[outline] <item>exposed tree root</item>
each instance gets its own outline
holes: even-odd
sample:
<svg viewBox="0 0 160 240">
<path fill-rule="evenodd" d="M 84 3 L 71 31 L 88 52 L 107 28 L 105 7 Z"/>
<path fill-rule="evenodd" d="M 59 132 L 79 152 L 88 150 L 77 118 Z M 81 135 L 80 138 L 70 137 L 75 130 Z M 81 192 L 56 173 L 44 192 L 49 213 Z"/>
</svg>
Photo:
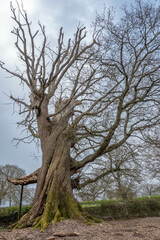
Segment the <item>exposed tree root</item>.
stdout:
<svg viewBox="0 0 160 240">
<path fill-rule="evenodd" d="M 79 233 L 75 232 L 61 233 L 62 232 L 58 233 L 54 233 L 53 236 L 61 237 L 72 236 L 79 236 Z"/>
<path fill-rule="evenodd" d="M 20 219 L 13 227 L 17 229 L 26 227 L 31 226 L 36 228 L 40 227 L 42 231 L 46 229 L 49 224 L 55 225 L 55 223 L 62 219 L 76 219 L 87 224 L 91 224 L 91 222 L 100 222 L 91 216 L 85 211 L 82 208 L 78 202 L 73 195 L 72 190 L 71 182 L 70 165 L 69 150 L 70 152 L 70 139 L 69 142 L 67 137 L 65 140 L 65 135 L 62 134 L 57 141 L 56 149 L 54 153 L 53 160 L 48 170 L 47 175 L 44 182 L 39 195 L 38 196 L 35 201 L 35 203 L 31 210 Z"/>
<path fill-rule="evenodd" d="M 18 229 L 24 228 L 30 226 L 34 227 L 35 228 L 41 228 L 41 231 L 44 231 L 50 223 L 54 228 L 56 222 L 57 222 L 64 219 L 76 219 L 87 224 L 88 225 L 92 224 L 94 222 L 99 222 L 101 221 L 97 219 L 88 214 L 81 206 L 77 201 L 72 194 L 67 193 L 67 195 L 65 192 L 65 199 L 63 195 L 63 202 L 61 198 L 61 202 L 62 203 L 58 204 L 58 196 L 59 195 L 55 194 L 51 196 L 49 193 L 47 199 L 42 215 L 32 219 L 32 209 L 26 214 L 16 223 L 10 226 L 11 228 Z"/>
</svg>

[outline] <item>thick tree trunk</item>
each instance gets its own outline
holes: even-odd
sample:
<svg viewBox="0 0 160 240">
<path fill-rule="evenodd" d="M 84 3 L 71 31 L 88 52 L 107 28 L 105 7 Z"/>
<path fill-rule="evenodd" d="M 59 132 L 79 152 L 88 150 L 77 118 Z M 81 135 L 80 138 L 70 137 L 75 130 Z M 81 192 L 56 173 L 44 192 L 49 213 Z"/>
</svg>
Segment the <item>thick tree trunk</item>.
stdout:
<svg viewBox="0 0 160 240">
<path fill-rule="evenodd" d="M 71 140 L 67 137 L 65 131 L 59 135 L 57 140 L 54 152 L 51 163 L 48 167 L 47 175 L 46 175 L 42 190 L 39 196 L 35 202 L 31 210 L 18 221 L 14 227 L 16 228 L 20 228 L 28 226 L 32 226 L 39 227 L 39 225 L 43 231 L 48 225 L 51 221 L 53 225 L 59 220 L 65 218 L 79 219 L 85 222 L 89 222 L 89 219 L 94 219 L 86 213 L 81 207 L 77 201 L 74 197 L 72 191 L 71 183 L 70 166 L 70 154 Z"/>
<path fill-rule="evenodd" d="M 71 162 L 70 151 L 72 142 L 72 138 L 73 130 L 69 124 L 69 120 L 73 113 L 73 108 L 77 102 L 72 102 L 68 104 L 66 109 L 53 117 L 52 121 L 47 120 L 48 112 L 47 106 L 49 101 L 46 95 L 41 105 L 41 109 L 37 113 L 37 119 L 39 134 L 41 142 L 41 146 L 43 155 L 42 161 L 42 165 L 40 169 L 37 174 L 37 187 L 35 197 L 34 204 L 31 210 L 18 221 L 14 226 L 16 228 L 20 228 L 28 226 L 32 226 L 39 227 L 39 225 L 43 231 L 51 221 L 53 225 L 59 220 L 65 218 L 79 219 L 85 222 L 89 222 L 89 219 L 94 219 L 85 212 L 81 207 L 73 195 L 72 189 L 71 178 Z M 57 112 L 64 107 L 66 103 L 60 100 L 57 104 L 55 112 Z"/>
</svg>

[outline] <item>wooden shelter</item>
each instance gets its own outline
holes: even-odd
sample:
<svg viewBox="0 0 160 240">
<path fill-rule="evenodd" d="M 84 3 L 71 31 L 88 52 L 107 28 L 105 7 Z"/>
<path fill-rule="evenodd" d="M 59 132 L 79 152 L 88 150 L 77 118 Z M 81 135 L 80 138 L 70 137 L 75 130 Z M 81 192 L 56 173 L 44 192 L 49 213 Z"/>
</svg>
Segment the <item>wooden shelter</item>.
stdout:
<svg viewBox="0 0 160 240">
<path fill-rule="evenodd" d="M 29 175 L 22 178 L 8 179 L 7 178 L 8 182 L 10 182 L 15 185 L 21 185 L 21 190 L 20 199 L 19 210 L 18 219 L 22 218 L 21 217 L 21 209 L 22 205 L 23 193 L 23 189 L 24 185 L 27 185 L 37 183 L 38 173 L 39 175 L 40 168 L 38 169 Z"/>
</svg>

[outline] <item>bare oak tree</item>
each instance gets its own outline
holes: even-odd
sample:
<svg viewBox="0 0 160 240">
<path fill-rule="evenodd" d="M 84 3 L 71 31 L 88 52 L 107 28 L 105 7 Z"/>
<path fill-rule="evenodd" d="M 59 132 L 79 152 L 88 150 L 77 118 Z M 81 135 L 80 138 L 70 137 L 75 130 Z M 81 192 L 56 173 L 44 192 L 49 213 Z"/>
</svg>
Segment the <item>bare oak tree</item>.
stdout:
<svg viewBox="0 0 160 240">
<path fill-rule="evenodd" d="M 105 155 L 98 160 L 87 169 L 87 173 L 81 174 L 81 177 L 84 182 L 82 182 L 79 186 L 80 191 L 76 194 L 84 201 L 95 201 L 97 197 L 105 198 L 103 199 L 110 198 L 115 198 L 117 199 L 122 198 L 124 202 L 130 199 L 131 195 L 133 195 L 135 189 L 138 190 L 137 186 L 141 181 L 143 177 L 142 159 L 137 155 L 139 150 L 137 146 L 132 147 L 126 144 L 122 146 Z M 86 180 L 83 180 L 84 176 Z"/>
<path fill-rule="evenodd" d="M 148 175 L 149 175 L 152 182 L 153 178 L 155 180 L 158 182 L 160 178 L 160 126 L 158 125 L 157 125 L 152 128 L 148 130 L 146 130 L 143 134 L 142 151 L 142 155 L 145 160 L 146 166 L 146 170 L 148 171 Z M 150 187 L 151 189 L 151 190 L 156 187 L 154 186 L 157 184 L 152 183 Z M 149 187 L 147 188 L 149 189 Z M 147 191 L 149 192 L 149 190 Z"/>
<path fill-rule="evenodd" d="M 15 186 L 9 182 L 8 183 L 7 179 L 12 178 L 10 179 L 19 177 L 20 178 L 25 176 L 25 170 L 22 169 L 15 165 L 8 165 L 8 164 L 4 166 L 0 165 L 0 207 L 2 203 L 5 203 L 5 205 L 9 205 L 9 207 L 13 206 L 17 206 L 19 204 L 20 192 L 20 188 L 19 186 Z"/>
<path fill-rule="evenodd" d="M 73 177 L 86 166 L 102 156 L 119 147 L 128 140 L 130 136 L 139 134 L 143 130 L 152 126 L 160 120 L 157 111 L 159 88 L 160 65 L 159 61 L 160 47 L 160 8 L 149 4 L 143 4 L 138 0 L 136 5 L 129 10 L 124 9 L 124 16 L 119 23 L 114 23 L 111 14 L 98 16 L 96 20 L 93 41 L 89 44 L 85 44 L 86 33 L 85 28 L 78 28 L 72 41 L 70 38 L 65 44 L 63 29 L 60 29 L 57 45 L 55 52 L 48 42 L 44 26 L 39 23 L 39 30 L 34 32 L 31 28 L 32 25 L 24 9 L 18 5 L 18 12 L 11 4 L 12 17 L 16 25 L 12 32 L 16 39 L 15 43 L 22 66 L 14 71 L 10 70 L 1 62 L 1 67 L 14 77 L 20 79 L 30 93 L 27 99 L 22 99 L 12 96 L 10 98 L 20 106 L 20 114 L 24 117 L 19 124 L 27 130 L 28 134 L 21 141 L 31 141 L 38 138 L 42 151 L 42 164 L 41 168 L 28 177 L 16 181 L 31 181 L 34 175 L 34 181 L 38 181 L 33 208 L 15 225 L 16 228 L 24 226 L 40 226 L 43 231 L 51 220 L 53 224 L 61 218 L 76 218 L 85 221 L 94 220 L 81 207 L 73 195 L 72 191 L 74 181 Z"/>
</svg>

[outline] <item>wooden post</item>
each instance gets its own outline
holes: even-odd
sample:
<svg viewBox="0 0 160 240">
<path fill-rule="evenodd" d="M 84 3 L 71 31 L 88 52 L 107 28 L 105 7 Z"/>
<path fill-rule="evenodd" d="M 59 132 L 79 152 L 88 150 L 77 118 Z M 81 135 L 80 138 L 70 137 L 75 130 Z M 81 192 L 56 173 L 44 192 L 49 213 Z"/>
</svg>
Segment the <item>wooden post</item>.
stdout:
<svg viewBox="0 0 160 240">
<path fill-rule="evenodd" d="M 22 183 L 21 187 L 21 191 L 20 200 L 19 208 L 18 221 L 21 217 L 21 211 L 22 205 L 23 191 L 23 187 L 24 185 Z"/>
</svg>

